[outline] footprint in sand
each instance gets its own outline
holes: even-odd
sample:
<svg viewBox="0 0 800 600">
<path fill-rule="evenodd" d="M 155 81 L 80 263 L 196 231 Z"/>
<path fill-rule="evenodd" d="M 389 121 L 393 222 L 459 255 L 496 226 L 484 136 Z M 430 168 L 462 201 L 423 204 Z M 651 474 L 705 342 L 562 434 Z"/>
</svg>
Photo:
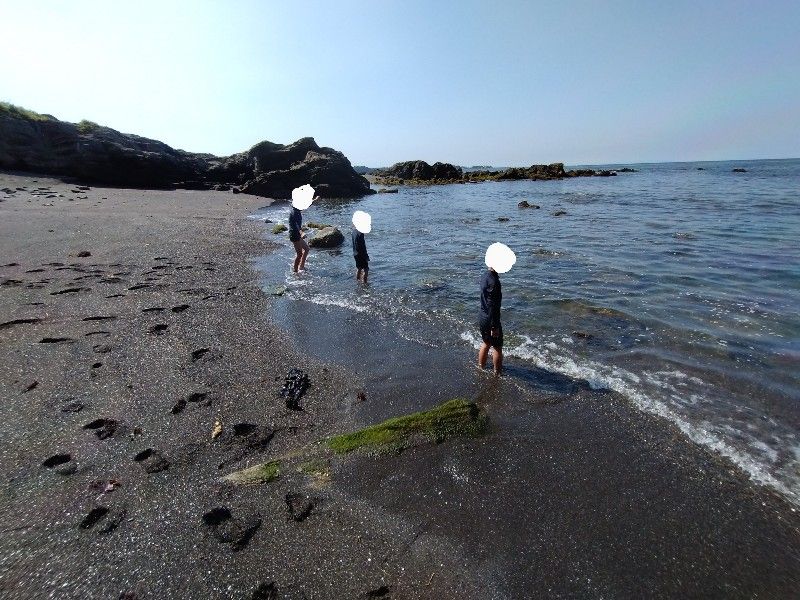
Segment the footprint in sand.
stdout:
<svg viewBox="0 0 800 600">
<path fill-rule="evenodd" d="M 79 526 L 82 529 L 90 529 L 102 521 L 102 526 L 98 529 L 98 533 L 105 534 L 112 532 L 122 523 L 128 513 L 124 508 L 112 510 L 106 507 L 101 506 L 97 506 L 88 513 L 81 522 Z"/>
<path fill-rule="evenodd" d="M 157 324 L 149 328 L 149 332 L 156 335 L 160 335 L 164 333 L 168 328 L 168 324 Z"/>
<path fill-rule="evenodd" d="M 45 337 L 40 340 L 39 344 L 40 343 L 47 343 L 51 344 L 62 343 L 71 343 L 74 341 L 72 338 L 64 337 Z"/>
<path fill-rule="evenodd" d="M 28 324 L 34 324 L 38 323 L 43 320 L 39 318 L 24 318 L 22 319 L 17 319 L 1 323 L 0 324 L 0 329 L 10 328 L 17 325 Z"/>
<path fill-rule="evenodd" d="M 52 456 L 43 461 L 42 466 L 53 470 L 57 473 L 63 475 L 71 475 L 75 473 L 77 469 L 77 465 L 73 462 L 70 454 L 66 453 L 60 453 Z"/>
<path fill-rule="evenodd" d="M 103 440 L 113 436 L 119 427 L 119 422 L 113 419 L 103 418 L 98 418 L 84 425 L 83 429 L 88 430 L 92 430 L 98 439 Z"/>
<path fill-rule="evenodd" d="M 134 455 L 134 461 L 139 463 L 147 473 L 157 473 L 168 469 L 170 464 L 159 452 L 151 448 L 148 448 Z"/>
<path fill-rule="evenodd" d="M 252 538 L 260 527 L 262 522 L 258 515 L 241 518 L 233 516 L 227 507 L 215 507 L 203 515 L 202 520 L 219 543 L 229 544 L 233 551 L 240 551 L 247 547 Z"/>
<path fill-rule="evenodd" d="M 58 295 L 72 293 L 77 293 L 83 291 L 91 291 L 91 288 L 77 287 L 73 288 L 69 288 L 49 293 L 52 295 Z"/>
</svg>

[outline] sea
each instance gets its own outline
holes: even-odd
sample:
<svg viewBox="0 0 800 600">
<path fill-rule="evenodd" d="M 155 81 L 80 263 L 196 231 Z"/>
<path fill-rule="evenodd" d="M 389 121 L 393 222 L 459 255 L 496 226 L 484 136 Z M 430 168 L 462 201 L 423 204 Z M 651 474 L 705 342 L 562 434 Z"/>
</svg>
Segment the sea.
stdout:
<svg viewBox="0 0 800 600">
<path fill-rule="evenodd" d="M 552 181 L 514 181 L 399 188 L 397 193 L 374 195 L 356 200 L 320 200 L 304 213 L 304 221 L 337 225 L 345 234 L 345 244 L 335 251 L 312 250 L 306 273 L 296 276 L 289 267 L 295 253 L 286 234 L 273 235 L 268 224 L 264 235 L 282 244 L 277 252 L 258 259 L 266 292 L 283 294 L 284 301 L 336 307 L 374 319 L 420 350 L 448 347 L 471 358 L 480 342 L 477 313 L 485 250 L 493 242 L 503 242 L 517 254 L 516 265 L 502 277 L 502 319 L 507 360 L 587 383 L 592 389 L 616 391 L 641 410 L 672 422 L 689 439 L 731 460 L 758 483 L 770 487 L 800 506 L 800 159 L 588 166 L 595 169 L 633 168 L 614 177 L 586 177 Z M 351 217 L 356 209 L 372 215 L 372 230 L 366 237 L 370 260 L 369 284 L 357 284 L 350 245 Z M 281 202 L 257 211 L 251 218 L 286 224 L 290 205 Z M 523 200 L 536 207 L 518 208 Z"/>
</svg>

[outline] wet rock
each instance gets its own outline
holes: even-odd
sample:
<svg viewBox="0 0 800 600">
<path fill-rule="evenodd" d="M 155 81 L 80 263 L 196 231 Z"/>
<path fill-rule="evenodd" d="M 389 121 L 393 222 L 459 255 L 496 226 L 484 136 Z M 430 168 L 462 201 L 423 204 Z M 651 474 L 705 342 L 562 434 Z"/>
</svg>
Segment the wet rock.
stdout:
<svg viewBox="0 0 800 600">
<path fill-rule="evenodd" d="M 84 250 L 77 253 L 76 256 L 82 258 L 91 256 L 91 252 L 87 251 Z"/>
<path fill-rule="evenodd" d="M 557 217 L 567 215 L 567 211 L 562 209 L 558 210 L 557 210 L 552 213 L 552 216 Z"/>
<path fill-rule="evenodd" d="M 538 209 L 541 207 L 538 205 L 534 204 L 530 204 L 526 199 L 518 203 L 518 208 L 529 208 Z"/>
<path fill-rule="evenodd" d="M 587 332 L 581 331 L 574 331 L 570 334 L 574 337 L 584 339 L 588 339 L 586 340 L 593 338 L 593 335 Z"/>
<path fill-rule="evenodd" d="M 747 172 L 747 170 L 743 168 L 736 168 L 732 169 L 732 172 L 737 173 L 743 173 Z"/>
<path fill-rule="evenodd" d="M 383 188 L 377 190 L 377 193 L 384 194 L 389 194 L 398 193 L 398 189 L 396 188 Z"/>
<path fill-rule="evenodd" d="M 498 217 L 497 221 L 498 220 L 500 222 L 508 222 L 510 219 L 507 217 Z"/>
<path fill-rule="evenodd" d="M 307 389 L 310 383 L 308 374 L 301 370 L 296 368 L 291 368 L 287 374 L 280 395 L 286 399 L 286 407 L 292 410 L 302 410 L 298 402 Z"/>
<path fill-rule="evenodd" d="M 310 247 L 321 248 L 334 248 L 340 246 L 344 241 L 344 236 L 338 228 L 334 227 L 330 227 L 318 231 L 316 235 L 308 242 Z"/>
</svg>

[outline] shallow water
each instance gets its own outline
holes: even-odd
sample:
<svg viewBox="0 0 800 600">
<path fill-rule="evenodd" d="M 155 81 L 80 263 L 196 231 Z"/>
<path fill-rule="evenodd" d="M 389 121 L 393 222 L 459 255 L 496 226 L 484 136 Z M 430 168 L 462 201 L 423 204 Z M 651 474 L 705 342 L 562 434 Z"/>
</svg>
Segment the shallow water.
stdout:
<svg viewBox="0 0 800 600">
<path fill-rule="evenodd" d="M 260 261 L 269 285 L 286 284 L 288 297 L 369 314 L 411 341 L 430 346 L 462 347 L 467 355 L 479 340 L 475 322 L 484 249 L 495 240 L 508 244 L 517 254 L 517 265 L 502 278 L 506 352 L 537 367 L 587 381 L 592 387 L 620 392 L 645 411 L 661 415 L 677 424 L 686 435 L 734 460 L 757 481 L 773 487 L 800 504 L 800 227 L 800 160 L 633 165 L 639 171 L 610 178 L 585 178 L 548 182 L 509 182 L 408 188 L 355 201 L 317 203 L 304 213 L 304 220 L 337 224 L 349 238 L 341 251 L 312 251 L 306 273 L 296 278 L 287 269 L 294 250 L 287 244 L 281 251 Z M 350 217 L 357 208 L 371 213 L 374 228 L 367 238 L 371 269 L 369 286 L 356 285 L 349 243 Z M 286 222 L 288 207 L 284 204 L 265 209 L 253 217 Z M 523 199 L 542 208 L 517 209 Z M 733 167 L 746 167 L 747 173 L 731 173 Z"/>
</svg>

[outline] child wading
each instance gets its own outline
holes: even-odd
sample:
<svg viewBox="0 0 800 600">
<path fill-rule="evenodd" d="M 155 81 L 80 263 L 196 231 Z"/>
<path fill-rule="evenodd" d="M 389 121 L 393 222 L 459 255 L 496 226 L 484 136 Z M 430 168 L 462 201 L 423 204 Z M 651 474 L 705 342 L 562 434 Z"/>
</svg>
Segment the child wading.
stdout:
<svg viewBox="0 0 800 600">
<path fill-rule="evenodd" d="M 480 285 L 481 291 L 479 317 L 479 325 L 482 341 L 478 355 L 478 368 L 485 368 L 489 349 L 493 349 L 493 366 L 495 375 L 499 375 L 502 371 L 503 355 L 502 357 L 503 332 L 500 320 L 500 312 L 502 300 L 502 294 L 499 273 L 504 273 L 510 270 L 516 260 L 514 253 L 506 246 L 496 242 L 487 249 L 485 261 L 488 269 L 481 277 Z"/>
<path fill-rule="evenodd" d="M 304 240 L 304 235 L 302 231 L 302 215 L 301 211 L 306 209 L 310 206 L 314 199 L 314 190 L 309 184 L 295 188 L 292 192 L 292 207 L 289 218 L 289 239 L 293 243 L 296 253 L 296 255 L 293 266 L 293 271 L 297 273 L 304 270 L 307 257 L 310 250 L 308 243 Z"/>
<path fill-rule="evenodd" d="M 371 216 L 367 213 L 363 211 L 356 211 L 353 216 L 352 220 L 354 228 L 352 232 L 352 243 L 353 251 L 357 272 L 356 274 L 357 280 L 367 283 L 369 268 L 369 256 L 367 252 L 364 234 L 371 232 Z"/>
</svg>

